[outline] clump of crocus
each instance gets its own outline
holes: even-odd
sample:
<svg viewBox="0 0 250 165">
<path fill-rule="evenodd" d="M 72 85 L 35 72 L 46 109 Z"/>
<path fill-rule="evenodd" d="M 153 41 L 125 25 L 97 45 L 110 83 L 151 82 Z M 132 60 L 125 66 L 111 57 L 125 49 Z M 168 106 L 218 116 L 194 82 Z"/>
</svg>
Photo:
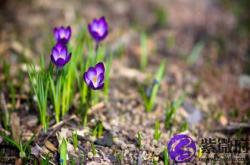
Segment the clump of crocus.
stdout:
<svg viewBox="0 0 250 165">
<path fill-rule="evenodd" d="M 61 26 L 62 27 L 55 27 L 54 30 L 54 36 L 57 43 L 61 43 L 66 44 L 69 42 L 71 35 L 71 27 L 69 26 L 65 27 Z"/>
<path fill-rule="evenodd" d="M 92 89 L 96 90 L 98 89 L 102 89 L 104 85 L 104 81 L 105 69 L 103 62 L 99 62 L 101 63 L 97 63 L 94 67 L 89 67 L 89 69 L 85 72 L 83 78 L 84 76 L 84 80 L 88 86 Z"/>
<path fill-rule="evenodd" d="M 93 39 L 98 43 L 103 40 L 105 39 L 108 34 L 108 25 L 104 16 L 98 19 L 94 19 L 89 25 L 88 23 L 88 29 Z"/>
<path fill-rule="evenodd" d="M 61 67 L 62 67 L 67 63 L 68 63 L 71 58 L 71 53 L 68 52 L 67 48 L 64 44 L 60 43 L 57 43 L 52 49 L 51 56 L 51 60 L 56 66 L 60 68 Z"/>
</svg>

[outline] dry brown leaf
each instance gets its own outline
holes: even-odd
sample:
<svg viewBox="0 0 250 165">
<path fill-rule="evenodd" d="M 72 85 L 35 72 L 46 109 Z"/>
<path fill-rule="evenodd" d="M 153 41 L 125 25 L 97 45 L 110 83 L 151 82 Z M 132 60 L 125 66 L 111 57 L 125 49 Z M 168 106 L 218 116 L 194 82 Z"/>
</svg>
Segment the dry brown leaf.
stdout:
<svg viewBox="0 0 250 165">
<path fill-rule="evenodd" d="M 42 147 L 42 151 L 44 154 L 48 154 L 51 153 L 50 150 L 46 149 L 48 148 L 44 146 Z"/>
<path fill-rule="evenodd" d="M 32 58 L 32 54 L 34 54 L 31 50 L 23 46 L 20 42 L 16 41 L 13 41 L 11 44 L 11 48 L 13 49 L 20 54 L 24 55 L 26 58 Z"/>
<path fill-rule="evenodd" d="M 47 140 L 45 143 L 45 145 L 50 151 L 55 152 L 57 151 L 57 148 L 53 145 L 55 144 L 53 144 L 49 141 Z"/>
<path fill-rule="evenodd" d="M 97 111 L 103 109 L 105 106 L 104 102 L 99 102 L 101 103 L 98 103 L 91 107 L 91 109 L 89 113 L 92 114 L 96 113 Z"/>
<path fill-rule="evenodd" d="M 20 126 L 20 119 L 18 115 L 16 114 L 18 113 L 13 112 L 11 115 L 10 119 L 10 123 L 12 132 L 12 136 L 15 141 L 18 142 L 20 141 L 20 133 L 21 135 L 20 129 L 21 131 Z"/>
<path fill-rule="evenodd" d="M 18 158 L 17 160 L 16 158 L 15 165 L 22 165 L 22 159 Z"/>
<path fill-rule="evenodd" d="M 125 78 L 129 79 L 133 79 L 137 81 L 138 82 L 143 82 L 147 77 L 147 75 L 145 73 L 141 72 L 136 69 L 134 69 L 122 66 L 120 63 L 113 62 L 113 67 L 114 65 L 115 69 L 111 70 L 110 77 L 113 78 L 118 76 L 116 75 L 118 75 Z"/>
</svg>

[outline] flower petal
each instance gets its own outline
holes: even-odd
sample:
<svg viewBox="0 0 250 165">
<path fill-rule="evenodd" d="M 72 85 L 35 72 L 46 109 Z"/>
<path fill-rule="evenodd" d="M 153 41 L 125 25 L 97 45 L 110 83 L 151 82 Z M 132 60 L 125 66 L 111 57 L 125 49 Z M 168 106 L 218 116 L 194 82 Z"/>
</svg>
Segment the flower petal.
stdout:
<svg viewBox="0 0 250 165">
<path fill-rule="evenodd" d="M 58 67 L 62 67 L 67 63 L 68 63 L 71 58 L 71 53 L 68 53 L 67 47 L 63 44 L 62 43 L 58 43 L 52 48 L 51 57 L 51 61 Z"/>
<path fill-rule="evenodd" d="M 57 66 L 58 67 L 63 67 L 66 63 L 66 61 L 64 59 L 60 58 L 58 58 L 55 63 Z"/>
<path fill-rule="evenodd" d="M 92 82 L 90 82 L 89 87 L 94 90 L 98 90 L 103 88 L 104 87 L 104 83 L 99 85 L 100 86 L 94 86 Z"/>
<path fill-rule="evenodd" d="M 57 43 L 60 43 L 67 44 L 70 39 L 71 35 L 71 27 L 69 26 L 65 27 L 62 26 L 54 28 L 54 38 L 56 39 Z"/>
<path fill-rule="evenodd" d="M 59 42 L 60 43 L 55 44 L 57 45 L 55 46 L 59 53 L 59 55 L 61 51 L 64 47 L 65 49 L 65 45 Z"/>
<path fill-rule="evenodd" d="M 71 58 L 71 53 L 67 53 L 69 54 L 67 55 L 65 60 L 67 64 L 70 60 Z"/>
<path fill-rule="evenodd" d="M 100 84 L 99 86 L 94 89 L 94 90 L 98 90 L 103 88 L 104 87 L 104 83 Z"/>
<path fill-rule="evenodd" d="M 89 69 L 84 73 L 83 77 L 87 85 L 91 88 L 95 90 L 100 89 L 102 89 L 104 85 L 105 73 L 105 67 L 103 62 L 101 62 L 97 63 L 94 67 L 89 67 Z"/>
<path fill-rule="evenodd" d="M 68 55 L 67 48 L 65 47 L 63 47 L 60 52 L 60 57 L 64 59 L 65 60 Z"/>
<path fill-rule="evenodd" d="M 105 72 L 105 68 L 103 62 L 100 62 L 96 64 L 95 67 L 97 74 L 97 75 L 101 75 L 100 74 Z"/>
<path fill-rule="evenodd" d="M 51 61 L 55 64 L 56 64 L 56 61 L 52 53 L 50 56 L 51 57 Z"/>
<path fill-rule="evenodd" d="M 92 81 L 94 77 L 94 75 L 95 77 L 97 73 L 96 72 L 95 68 L 91 67 L 90 67 L 87 72 L 87 75 L 88 79 Z"/>
<path fill-rule="evenodd" d="M 99 86 L 104 83 L 104 73 L 102 73 L 98 76 L 97 81 L 99 85 L 97 86 Z"/>
<path fill-rule="evenodd" d="M 68 40 L 71 36 L 71 27 L 69 25 L 66 29 L 66 36 Z"/>
<path fill-rule="evenodd" d="M 96 89 L 91 81 L 90 80 L 89 86 L 90 88 L 95 90 Z"/>
<path fill-rule="evenodd" d="M 59 38 L 59 35 L 58 28 L 55 27 L 53 31 L 55 39 L 56 40 L 60 39 Z"/>
<path fill-rule="evenodd" d="M 89 84 L 90 86 L 90 80 L 88 79 L 87 72 L 85 72 L 83 76 L 84 79 L 88 86 Z"/>
<path fill-rule="evenodd" d="M 104 16 L 98 19 L 94 19 L 88 26 L 88 29 L 91 35 L 96 41 L 97 42 L 98 42 L 104 39 L 108 34 L 108 25 Z"/>
</svg>

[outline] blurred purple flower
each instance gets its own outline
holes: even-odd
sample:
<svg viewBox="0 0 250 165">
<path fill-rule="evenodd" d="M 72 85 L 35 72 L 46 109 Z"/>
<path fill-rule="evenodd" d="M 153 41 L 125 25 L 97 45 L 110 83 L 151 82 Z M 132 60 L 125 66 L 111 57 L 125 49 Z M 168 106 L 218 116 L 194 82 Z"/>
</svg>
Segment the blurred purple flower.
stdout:
<svg viewBox="0 0 250 165">
<path fill-rule="evenodd" d="M 88 23 L 88 29 L 90 33 L 94 40 L 95 38 L 96 42 L 99 42 L 104 39 L 105 39 L 105 38 L 108 34 L 108 25 L 104 16 L 98 19 L 94 19 L 89 25 Z"/>
<path fill-rule="evenodd" d="M 89 67 L 89 69 L 85 72 L 83 76 L 84 78 L 84 80 L 89 87 L 95 90 L 100 89 L 102 89 L 104 85 L 104 80 L 105 68 L 103 62 L 99 62 L 101 63 L 97 63 L 94 67 Z"/>
<path fill-rule="evenodd" d="M 58 67 L 62 67 L 67 63 L 68 63 L 71 58 L 71 53 L 68 52 L 67 48 L 64 44 L 60 43 L 57 44 L 52 48 L 51 57 L 52 62 Z"/>
<path fill-rule="evenodd" d="M 60 43 L 67 44 L 69 42 L 71 35 L 71 27 L 69 26 L 65 27 L 61 26 L 62 27 L 55 27 L 54 30 L 54 36 L 58 44 L 60 41 Z"/>
</svg>

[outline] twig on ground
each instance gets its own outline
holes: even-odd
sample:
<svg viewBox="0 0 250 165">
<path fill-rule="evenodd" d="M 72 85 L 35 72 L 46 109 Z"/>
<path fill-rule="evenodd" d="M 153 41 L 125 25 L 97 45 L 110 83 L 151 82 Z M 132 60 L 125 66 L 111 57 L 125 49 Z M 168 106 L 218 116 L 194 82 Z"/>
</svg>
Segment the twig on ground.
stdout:
<svg viewBox="0 0 250 165">
<path fill-rule="evenodd" d="M 53 134 L 55 134 L 56 131 L 60 129 L 63 125 L 71 120 L 79 118 L 75 115 L 71 115 L 70 117 L 63 120 L 58 123 L 57 123 L 50 128 L 49 131 L 48 135 L 47 136 L 44 140 L 45 143 Z"/>
<path fill-rule="evenodd" d="M 105 106 L 104 102 L 99 102 L 101 103 L 98 103 L 94 105 L 90 108 L 89 114 L 93 114 L 97 112 L 99 110 L 103 109 Z"/>
<path fill-rule="evenodd" d="M 224 127 L 219 127 L 221 128 L 214 129 L 214 131 L 221 132 L 223 132 L 227 134 L 234 134 L 236 132 L 241 130 L 241 131 L 245 133 L 250 132 L 250 124 L 248 123 L 233 123 L 235 122 L 231 123 L 228 125 Z"/>
</svg>

